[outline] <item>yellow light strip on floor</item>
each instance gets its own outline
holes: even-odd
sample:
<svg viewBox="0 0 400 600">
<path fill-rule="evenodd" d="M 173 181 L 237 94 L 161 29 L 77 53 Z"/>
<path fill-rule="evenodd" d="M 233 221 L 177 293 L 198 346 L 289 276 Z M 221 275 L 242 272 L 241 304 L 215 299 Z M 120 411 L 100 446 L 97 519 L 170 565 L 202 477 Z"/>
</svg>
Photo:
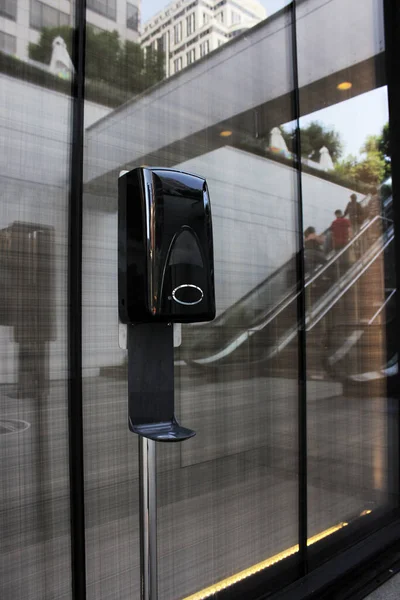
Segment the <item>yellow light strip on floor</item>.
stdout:
<svg viewBox="0 0 400 600">
<path fill-rule="evenodd" d="M 286 550 L 279 553 L 267 559 L 233 575 L 213 585 L 185 598 L 184 600 L 203 600 L 224 589 L 237 583 L 242 580 L 279 562 L 290 556 L 296 554 L 299 550 L 299 546 L 295 545 Z M 310 546 L 336 532 L 349 524 L 345 522 L 342 522 L 337 525 L 330 528 L 312 537 L 307 540 L 307 546 Z"/>
</svg>

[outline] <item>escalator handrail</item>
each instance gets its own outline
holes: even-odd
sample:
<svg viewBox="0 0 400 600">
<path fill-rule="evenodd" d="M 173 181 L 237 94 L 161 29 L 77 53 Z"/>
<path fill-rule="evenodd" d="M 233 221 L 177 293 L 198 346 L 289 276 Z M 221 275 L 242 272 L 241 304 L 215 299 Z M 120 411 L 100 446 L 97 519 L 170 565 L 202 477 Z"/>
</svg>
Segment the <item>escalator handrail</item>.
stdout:
<svg viewBox="0 0 400 600">
<path fill-rule="evenodd" d="M 359 238 L 377 221 L 382 220 L 392 223 L 394 222 L 390 219 L 377 215 L 362 228 L 340 251 L 336 252 L 332 258 L 319 269 L 317 271 L 305 284 L 305 287 L 307 287 L 313 283 L 328 269 L 342 256 L 346 253 Z"/>
<path fill-rule="evenodd" d="M 372 257 L 367 264 L 361 264 L 360 272 L 355 275 L 344 289 L 342 289 L 339 295 L 335 296 L 334 301 L 329 304 L 327 308 L 323 309 L 322 314 L 317 314 L 312 320 L 312 315 L 309 315 L 306 319 L 306 331 L 309 332 L 329 311 L 350 288 L 365 272 L 385 249 L 394 239 L 394 234 L 392 233 L 389 238 L 378 250 Z M 268 360 L 272 358 L 288 345 L 296 336 L 298 332 L 298 325 L 296 324 L 287 331 L 285 335 L 273 349 L 265 356 L 263 358 Z M 321 298 L 319 302 L 323 302 Z"/>
<path fill-rule="evenodd" d="M 210 356 L 191 360 L 198 364 L 205 364 L 216 361 L 228 355 L 255 333 L 265 327 L 272 321 L 296 299 L 300 292 L 296 292 L 286 296 L 272 311 L 269 311 L 261 323 L 245 329 L 239 336 L 225 345 L 225 348 L 216 352 Z M 381 218 L 391 223 L 392 221 L 383 217 L 377 216 L 352 239 L 341 252 L 337 253 L 326 266 L 328 269 L 356 240 L 375 222 Z M 375 261 L 377 257 L 393 239 L 394 236 L 392 232 L 389 240 L 386 241 L 384 245 L 380 247 L 376 253 L 366 266 L 360 262 L 364 257 L 360 257 L 353 267 L 358 263 L 362 266 L 361 274 Z M 297 332 L 298 326 L 296 325 L 289 334 L 285 341 L 277 346 L 272 352 L 272 355 L 281 350 L 281 346 L 285 347 Z M 335 297 L 334 302 L 323 312 L 322 316 L 317 315 L 317 319 L 309 328 L 310 315 L 307 319 L 307 331 L 314 326 L 339 299 Z M 318 270 L 317 274 L 312 278 L 309 281 L 306 285 L 311 285 L 325 270 L 325 268 Z M 351 281 L 350 286 L 362 276 L 358 273 Z M 346 286 L 340 297 L 346 292 L 349 286 Z M 343 280 L 349 274 L 344 273 Z"/>
<path fill-rule="evenodd" d="M 330 260 L 317 270 L 315 274 L 306 281 L 304 287 L 306 288 L 315 283 L 336 261 L 340 259 L 357 240 L 375 223 L 380 220 L 384 220 L 393 223 L 390 219 L 377 215 L 363 227 L 361 231 L 353 237 L 345 247 L 335 254 Z M 290 302 L 296 299 L 300 292 L 291 288 L 279 302 L 262 317 L 257 320 L 262 319 L 262 323 L 250 325 L 247 329 L 254 329 L 258 330 L 268 324 L 269 320 L 274 318 L 287 307 Z M 259 288 L 267 283 L 271 278 L 276 276 L 294 260 L 292 259 L 284 264 L 264 281 L 237 302 L 227 310 L 232 311 L 239 303 L 243 303 L 246 298 L 255 293 Z M 216 322 L 222 318 L 223 314 L 214 321 L 212 327 L 216 328 Z"/>
<path fill-rule="evenodd" d="M 354 284 L 365 271 L 394 239 L 394 234 L 392 230 L 388 233 L 388 238 L 383 245 L 378 247 L 377 251 L 374 250 L 374 245 L 369 248 L 368 252 L 372 254 L 372 259 L 367 258 L 368 262 L 366 266 L 364 263 L 365 256 L 359 258 L 349 271 L 348 271 L 342 275 L 341 280 L 346 280 L 350 273 L 350 287 Z M 252 328 L 257 331 L 268 325 L 271 320 L 278 316 L 281 311 L 278 311 L 276 315 L 271 315 L 271 318 L 266 321 L 259 327 Z M 335 296 L 334 300 L 324 312 L 322 316 L 333 307 L 336 302 L 338 301 L 339 297 Z M 312 323 L 311 327 L 308 327 L 308 322 L 311 317 L 306 318 L 307 331 L 313 327 L 320 319 L 318 314 L 318 320 Z M 357 265 L 361 267 L 360 272 L 354 275 L 353 270 Z M 348 290 L 349 286 L 347 284 L 343 293 L 341 293 L 340 297 Z M 322 303 L 323 298 L 320 298 L 316 303 L 316 305 Z M 376 245 L 386 233 L 386 232 L 376 241 Z M 293 300 L 298 296 L 297 292 L 292 298 Z M 340 280 L 335 283 L 336 285 L 340 283 Z M 310 309 L 315 311 L 316 307 Z M 331 264 L 335 264 L 333 260 Z M 367 230 L 365 227 L 363 231 Z M 321 271 L 317 273 L 320 275 Z M 317 279 L 317 276 L 313 280 Z M 312 283 L 311 279 L 309 283 Z"/>
<path fill-rule="evenodd" d="M 349 271 L 343 275 L 342 280 L 350 279 L 349 283 L 345 284 L 344 288 L 340 290 L 340 294 L 336 294 L 332 302 L 323 310 L 322 314 L 317 314 L 313 321 L 311 326 L 309 327 L 307 322 L 307 331 L 313 328 L 329 311 L 350 288 L 359 279 L 378 257 L 394 239 L 394 232 L 392 228 L 389 234 L 383 245 L 379 246 L 377 251 L 374 251 L 374 246 L 371 247 L 369 253 L 372 254 L 372 258 L 367 258 L 367 264 L 365 264 L 365 256 L 359 258 Z M 360 271 L 355 274 L 352 272 L 357 265 L 361 267 Z M 322 297 L 319 302 L 321 305 L 322 301 Z M 310 321 L 311 317 L 308 317 L 307 320 Z M 313 310 L 315 313 L 315 306 Z"/>
<path fill-rule="evenodd" d="M 293 256 L 271 273 L 262 281 L 253 288 L 222 313 L 216 317 L 212 323 L 212 327 L 214 328 L 218 322 L 226 317 L 226 313 L 234 310 L 237 305 L 244 303 L 247 299 L 253 295 L 258 293 L 260 289 L 267 285 L 273 279 L 280 275 L 280 274 L 292 264 L 294 260 L 294 255 Z M 279 302 L 280 303 L 284 301 L 293 293 L 291 289 Z M 320 235 L 322 236 L 327 235 L 330 229 L 330 226 Z M 275 305 L 274 311 L 276 307 Z"/>
<path fill-rule="evenodd" d="M 225 311 L 216 317 L 216 318 L 213 322 L 212 328 L 218 327 L 218 323 L 226 319 L 235 309 L 239 304 L 243 304 L 248 298 L 260 292 L 258 291 L 272 281 L 271 280 L 277 277 L 286 269 L 290 266 L 294 259 L 293 255 L 292 257 L 279 267 L 264 280 L 233 304 Z M 308 280 L 305 285 L 306 287 L 315 281 L 316 276 L 323 273 L 322 269 L 329 268 L 333 261 L 342 254 L 342 252 L 336 254 L 328 263 L 318 270 L 314 277 Z M 348 246 L 362 233 L 374 222 L 378 219 L 389 220 L 378 215 L 368 223 L 367 227 L 365 227 L 349 242 Z M 279 302 L 272 310 L 275 312 L 276 308 L 281 304 L 286 302 L 289 297 L 293 294 L 293 287 Z M 359 203 L 364 204 L 370 197 L 370 195 L 366 195 Z M 330 226 L 320 235 L 325 236 L 330 232 Z M 342 250 L 345 252 L 346 248 Z"/>
<path fill-rule="evenodd" d="M 317 270 L 315 274 L 306 281 L 304 287 L 306 288 L 313 284 L 338 260 L 344 255 L 347 251 L 373 224 L 379 220 L 385 220 L 391 223 L 393 222 L 389 219 L 377 215 L 355 236 L 351 239 L 347 245 L 333 256 L 330 260 Z M 300 292 L 296 291 L 290 291 L 273 307 L 275 308 L 269 310 L 265 316 L 261 324 L 250 327 L 252 329 L 258 330 L 268 324 L 270 320 L 279 315 L 291 302 L 297 298 Z"/>
<path fill-rule="evenodd" d="M 380 314 L 386 306 L 389 303 L 396 292 L 396 289 L 393 289 L 389 295 L 385 300 L 378 310 L 375 313 L 368 322 L 368 325 L 372 325 L 375 320 Z"/>
</svg>

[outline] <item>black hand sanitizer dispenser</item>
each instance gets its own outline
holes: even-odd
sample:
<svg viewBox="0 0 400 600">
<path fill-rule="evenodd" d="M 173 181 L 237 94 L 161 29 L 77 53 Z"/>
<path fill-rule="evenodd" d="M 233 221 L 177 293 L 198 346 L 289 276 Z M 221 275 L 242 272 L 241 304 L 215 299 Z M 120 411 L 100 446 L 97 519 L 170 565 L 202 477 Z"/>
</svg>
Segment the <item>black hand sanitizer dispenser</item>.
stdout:
<svg viewBox="0 0 400 600">
<path fill-rule="evenodd" d="M 210 321 L 215 317 L 215 305 L 213 263 L 213 246 L 210 202 L 206 181 L 198 176 L 168 169 L 137 168 L 119 178 L 119 312 L 121 321 L 125 323 L 166 322 L 187 322 Z"/>
<path fill-rule="evenodd" d="M 201 177 L 172 169 L 158 168 L 137 168 L 120 176 L 118 188 L 118 262 L 119 316 L 121 321 L 128 325 L 128 342 L 129 426 L 132 431 L 158 441 L 177 441 L 193 436 L 194 432 L 179 426 L 174 415 L 173 354 L 173 339 L 172 322 L 183 323 L 209 321 L 215 317 L 213 246 L 210 200 L 206 181 Z"/>
</svg>

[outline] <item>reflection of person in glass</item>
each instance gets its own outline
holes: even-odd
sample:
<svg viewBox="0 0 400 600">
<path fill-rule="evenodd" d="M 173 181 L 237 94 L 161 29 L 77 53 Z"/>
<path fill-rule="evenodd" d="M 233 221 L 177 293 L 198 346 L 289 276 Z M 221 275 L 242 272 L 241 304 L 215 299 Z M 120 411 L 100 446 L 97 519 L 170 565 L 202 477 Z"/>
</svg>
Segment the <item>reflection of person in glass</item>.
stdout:
<svg viewBox="0 0 400 600">
<path fill-rule="evenodd" d="M 335 212 L 335 219 L 332 223 L 330 228 L 332 239 L 332 248 L 337 251 L 343 249 L 348 243 L 350 239 L 352 230 L 350 220 L 346 218 L 343 215 L 342 211 L 338 209 Z"/>
<path fill-rule="evenodd" d="M 341 210 L 337 209 L 335 212 L 335 219 L 330 226 L 332 249 L 336 252 L 340 252 L 348 243 L 350 239 L 352 230 L 350 220 L 344 217 Z M 348 257 L 345 252 L 339 259 L 337 264 L 340 272 L 343 272 L 348 263 Z"/>
<path fill-rule="evenodd" d="M 324 237 L 323 235 L 318 235 L 314 227 L 310 225 L 304 232 L 304 263 L 306 276 L 311 276 L 318 269 L 325 264 L 326 258 L 323 251 Z M 307 302 L 311 305 L 323 291 L 325 282 L 325 277 L 319 277 L 312 281 L 310 286 L 308 289 Z"/>
<path fill-rule="evenodd" d="M 359 231 L 364 220 L 364 212 L 362 206 L 357 201 L 357 196 L 354 192 L 350 197 L 350 201 L 347 205 L 344 215 L 345 217 L 348 216 L 350 221 L 353 235 L 356 235 Z"/>
<path fill-rule="evenodd" d="M 323 244 L 324 240 L 323 236 L 316 234 L 315 227 L 309 226 L 304 233 L 305 268 L 306 273 L 311 273 L 320 265 L 325 263 L 325 256 L 323 252 Z"/>
</svg>

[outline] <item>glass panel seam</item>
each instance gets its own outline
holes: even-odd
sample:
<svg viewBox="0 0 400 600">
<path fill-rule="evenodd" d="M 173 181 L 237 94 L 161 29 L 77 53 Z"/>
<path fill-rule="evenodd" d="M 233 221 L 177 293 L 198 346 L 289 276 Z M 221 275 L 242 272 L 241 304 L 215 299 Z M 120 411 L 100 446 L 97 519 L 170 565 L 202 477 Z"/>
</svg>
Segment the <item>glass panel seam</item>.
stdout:
<svg viewBox="0 0 400 600">
<path fill-rule="evenodd" d="M 75 13 L 75 24 L 73 40 L 72 60 L 76 70 L 72 85 L 73 108 L 72 119 L 71 178 L 69 205 L 69 221 L 68 288 L 68 349 L 69 369 L 68 392 L 70 494 L 71 534 L 72 600 L 86 600 L 85 531 L 83 444 L 82 370 L 82 209 L 83 175 L 84 113 L 85 49 L 86 19 L 86 0 L 76 0 Z"/>
</svg>

